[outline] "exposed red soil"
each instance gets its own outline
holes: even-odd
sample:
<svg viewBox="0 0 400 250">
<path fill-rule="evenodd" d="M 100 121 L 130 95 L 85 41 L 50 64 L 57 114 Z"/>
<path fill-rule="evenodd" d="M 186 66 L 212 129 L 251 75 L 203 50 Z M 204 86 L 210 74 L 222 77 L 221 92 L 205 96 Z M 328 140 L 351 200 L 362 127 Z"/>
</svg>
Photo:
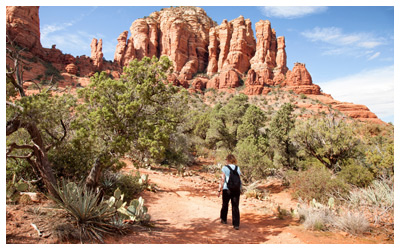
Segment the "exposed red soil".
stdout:
<svg viewBox="0 0 400 250">
<path fill-rule="evenodd" d="M 215 175 L 198 171 L 201 166 L 190 168 L 191 176 L 180 177 L 176 175 L 176 171 L 165 169 L 140 169 L 140 173 L 149 175 L 150 183 L 157 185 L 157 192 L 144 191 L 142 195 L 149 210 L 152 227 L 139 227 L 126 235 L 107 236 L 104 243 L 113 244 L 180 244 L 184 243 L 197 244 L 261 244 L 265 243 L 274 244 L 365 244 L 386 243 L 393 244 L 393 240 L 387 240 L 384 234 L 369 233 L 362 235 L 355 236 L 342 232 L 323 232 L 306 230 L 296 219 L 289 216 L 279 219 L 276 212 L 278 204 L 281 208 L 288 210 L 296 207 L 296 201 L 291 198 L 290 191 L 275 181 L 267 183 L 262 187 L 269 191 L 268 199 L 262 200 L 241 196 L 240 204 L 241 222 L 239 231 L 234 230 L 231 224 L 231 211 L 228 212 L 228 225 L 220 224 L 219 215 L 222 201 L 217 196 L 217 180 Z M 33 212 L 35 207 L 51 207 L 52 203 L 48 201 L 29 205 L 7 205 L 7 243 L 45 244 L 50 243 L 59 243 L 55 237 L 49 234 L 46 224 L 53 223 L 49 221 L 37 221 L 38 216 Z M 43 233 L 41 238 L 30 224 L 35 223 Z M 131 164 L 124 171 L 135 170 Z"/>
</svg>

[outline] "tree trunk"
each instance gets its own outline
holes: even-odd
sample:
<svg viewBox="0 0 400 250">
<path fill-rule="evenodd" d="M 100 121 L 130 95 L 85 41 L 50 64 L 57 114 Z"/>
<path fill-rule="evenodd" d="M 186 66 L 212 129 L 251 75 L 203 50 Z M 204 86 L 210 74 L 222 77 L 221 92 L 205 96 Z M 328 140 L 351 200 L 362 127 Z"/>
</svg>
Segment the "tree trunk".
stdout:
<svg viewBox="0 0 400 250">
<path fill-rule="evenodd" d="M 27 123 L 27 124 L 23 124 L 26 129 L 29 133 L 35 145 L 34 154 L 36 159 L 34 161 L 36 167 L 39 171 L 48 190 L 50 194 L 56 198 L 58 198 L 58 195 L 55 189 L 55 187 L 57 184 L 52 168 L 47 156 L 47 152 L 45 150 L 45 146 L 40 132 L 35 123 Z"/>
<path fill-rule="evenodd" d="M 102 169 L 100 157 L 98 157 L 95 161 L 95 162 L 87 178 L 86 179 L 86 186 L 91 189 L 94 190 L 98 185 L 101 175 L 101 171 Z"/>
<path fill-rule="evenodd" d="M 8 136 L 15 132 L 20 128 L 25 128 L 29 134 L 33 143 L 33 157 L 36 159 L 27 158 L 28 162 L 30 163 L 33 168 L 38 170 L 47 189 L 49 193 L 56 198 L 59 198 L 55 187 L 57 184 L 51 165 L 48 159 L 47 154 L 43 140 L 40 131 L 35 123 L 31 122 L 21 122 L 19 119 L 15 118 L 8 122 L 7 121 L 6 134 Z"/>
</svg>

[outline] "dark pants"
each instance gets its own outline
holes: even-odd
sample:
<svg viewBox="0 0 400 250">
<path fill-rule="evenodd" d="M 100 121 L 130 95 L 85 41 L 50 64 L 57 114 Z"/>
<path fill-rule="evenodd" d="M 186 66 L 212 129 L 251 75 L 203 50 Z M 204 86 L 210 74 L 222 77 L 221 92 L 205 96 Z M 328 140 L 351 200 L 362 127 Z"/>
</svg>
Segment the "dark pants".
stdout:
<svg viewBox="0 0 400 250">
<path fill-rule="evenodd" d="M 224 221 L 227 221 L 227 217 L 229 202 L 231 199 L 232 209 L 232 222 L 233 226 L 239 226 L 240 222 L 239 202 L 240 196 L 240 192 L 235 194 L 236 193 L 231 194 L 228 190 L 223 190 L 222 197 L 223 203 L 220 215 L 220 219 Z"/>
</svg>

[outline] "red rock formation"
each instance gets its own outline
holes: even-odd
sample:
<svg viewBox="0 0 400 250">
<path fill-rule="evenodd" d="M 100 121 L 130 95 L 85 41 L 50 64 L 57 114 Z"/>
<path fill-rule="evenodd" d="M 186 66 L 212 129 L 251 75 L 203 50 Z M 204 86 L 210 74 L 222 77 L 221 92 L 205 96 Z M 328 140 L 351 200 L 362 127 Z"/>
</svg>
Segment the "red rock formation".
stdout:
<svg viewBox="0 0 400 250">
<path fill-rule="evenodd" d="M 77 74 L 77 70 L 78 70 L 76 65 L 72 63 L 70 64 L 68 64 L 65 68 L 66 72 L 70 74 L 76 75 Z"/>
<path fill-rule="evenodd" d="M 320 88 L 319 86 L 312 83 L 312 79 L 311 76 L 305 66 L 305 64 L 299 63 L 295 63 L 294 67 L 293 67 L 292 71 L 287 71 L 286 76 L 286 80 L 283 81 L 279 84 L 284 87 L 283 89 L 287 91 L 292 91 L 298 94 L 307 94 L 320 95 L 321 93 Z"/>
<path fill-rule="evenodd" d="M 40 30 L 39 11 L 39 7 L 35 6 L 6 6 L 6 28 L 8 37 L 22 47 L 35 54 L 40 56 L 43 54 L 42 47 L 40 40 Z"/>
<path fill-rule="evenodd" d="M 192 85 L 194 88 L 194 89 L 198 90 L 202 90 L 206 88 L 208 81 L 208 79 L 206 78 L 201 78 L 199 77 L 197 78 L 192 81 Z"/>
<path fill-rule="evenodd" d="M 209 54 L 208 64 L 207 71 L 207 75 L 211 76 L 217 72 L 218 72 L 218 60 L 219 50 L 218 46 L 219 44 L 216 30 L 215 28 L 211 28 L 210 30 L 209 37 L 209 44 L 208 48 Z"/>
<path fill-rule="evenodd" d="M 220 26 L 210 30 L 210 44 L 208 48 L 209 58 L 207 72 L 208 75 L 212 75 L 217 72 L 225 71 L 233 69 L 242 74 L 248 70 L 250 66 L 250 60 L 253 56 L 255 51 L 255 41 L 251 25 L 251 21 L 248 19 L 245 20 L 243 16 L 241 16 L 229 22 L 225 19 Z"/>
<path fill-rule="evenodd" d="M 305 66 L 305 64 L 299 63 L 295 63 L 294 67 L 293 67 L 292 71 L 288 71 L 286 75 L 286 84 L 284 85 L 291 86 L 310 85 L 312 84 L 312 80 L 311 76 Z"/>
<path fill-rule="evenodd" d="M 123 66 L 123 62 L 126 48 L 127 47 L 127 43 L 128 31 L 123 31 L 117 39 L 118 43 L 117 42 L 116 50 L 114 56 L 114 62 L 118 64 L 119 66 Z"/>
<path fill-rule="evenodd" d="M 246 72 L 250 67 L 250 60 L 254 54 L 256 45 L 251 26 L 251 21 L 248 19 L 245 20 L 243 16 L 240 16 L 230 22 L 232 29 L 232 36 L 231 36 L 229 52 L 221 70 L 226 70 L 233 69 L 237 70 L 241 74 Z"/>
<path fill-rule="evenodd" d="M 118 50 L 115 55 L 116 61 L 122 65 L 126 65 L 135 58 L 141 59 L 145 56 L 149 57 L 166 55 L 170 58 L 174 65 L 174 71 L 179 74 L 181 78 L 191 79 L 193 74 L 205 71 L 208 61 L 208 37 L 210 28 L 215 25 L 211 18 L 208 17 L 203 9 L 196 7 L 180 7 L 178 8 L 171 8 L 152 13 L 148 18 L 135 20 L 130 28 L 132 35 L 128 40 L 126 46 L 123 45 L 125 36 L 121 35 L 119 41 Z"/>
<path fill-rule="evenodd" d="M 99 41 L 95 38 L 93 38 L 91 45 L 91 59 L 93 60 L 93 64 L 98 70 L 102 70 L 103 64 L 103 60 L 102 43 L 102 39 L 99 39 Z"/>
<path fill-rule="evenodd" d="M 230 88 L 236 88 L 240 86 L 240 79 L 239 75 L 236 71 L 232 70 L 228 70 L 228 71 L 223 72 L 218 76 L 219 80 L 219 89 Z"/>
<path fill-rule="evenodd" d="M 285 37 L 282 36 L 277 38 L 277 42 L 278 46 L 277 45 L 276 60 L 276 67 L 274 70 L 274 74 L 280 74 L 278 73 L 285 74 L 288 70 L 286 63 L 287 65 L 287 57 L 285 49 L 286 48 L 285 41 Z"/>
<path fill-rule="evenodd" d="M 276 37 L 275 32 L 271 28 L 271 23 L 267 20 L 261 20 L 255 24 L 256 30 L 256 35 L 257 39 L 256 50 L 254 57 L 250 61 L 252 69 L 258 70 L 266 68 L 273 69 L 276 65 Z"/>
</svg>

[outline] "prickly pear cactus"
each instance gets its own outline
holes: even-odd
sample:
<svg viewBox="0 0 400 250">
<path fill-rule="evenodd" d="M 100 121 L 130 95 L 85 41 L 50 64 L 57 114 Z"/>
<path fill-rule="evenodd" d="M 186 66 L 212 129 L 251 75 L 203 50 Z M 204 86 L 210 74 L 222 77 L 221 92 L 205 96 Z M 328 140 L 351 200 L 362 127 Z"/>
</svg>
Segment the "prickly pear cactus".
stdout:
<svg viewBox="0 0 400 250">
<path fill-rule="evenodd" d="M 334 199 L 332 196 L 330 199 L 329 197 L 328 204 L 329 209 L 334 209 Z"/>
<path fill-rule="evenodd" d="M 146 206 L 144 206 L 144 200 L 141 196 L 139 199 L 135 199 L 131 201 L 129 206 L 125 208 L 123 207 L 122 207 L 118 210 L 121 214 L 125 216 L 130 220 L 138 222 L 144 224 L 149 222 L 150 220 L 150 216 L 151 215 L 147 214 L 148 210 Z"/>
</svg>

